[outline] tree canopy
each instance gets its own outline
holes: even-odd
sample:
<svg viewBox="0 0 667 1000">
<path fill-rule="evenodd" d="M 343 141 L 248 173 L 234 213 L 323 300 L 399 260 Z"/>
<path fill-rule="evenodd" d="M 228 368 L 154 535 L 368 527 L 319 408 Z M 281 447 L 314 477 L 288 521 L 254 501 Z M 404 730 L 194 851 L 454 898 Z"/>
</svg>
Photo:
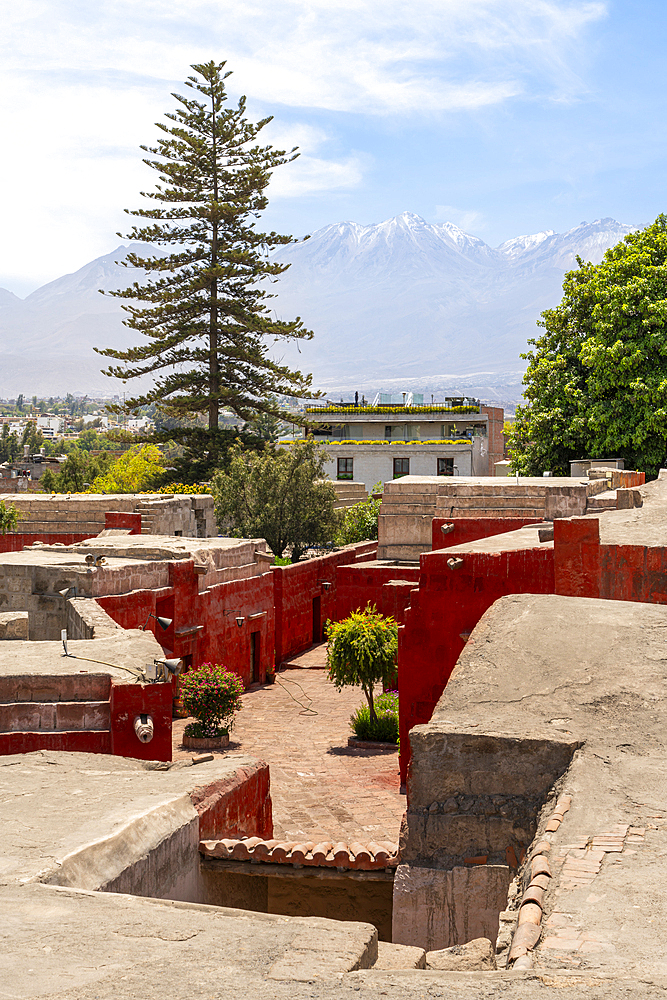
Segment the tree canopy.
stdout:
<svg viewBox="0 0 667 1000">
<path fill-rule="evenodd" d="M 371 722 L 378 722 L 374 702 L 374 686 L 380 682 L 387 684 L 393 679 L 396 669 L 395 660 L 397 651 L 398 623 L 391 617 L 386 617 L 379 613 L 374 605 L 368 604 L 364 611 L 358 609 L 342 621 L 336 622 L 329 621 L 326 628 L 328 640 L 327 655 L 328 676 L 339 691 L 345 686 L 361 686 L 368 703 Z"/>
<path fill-rule="evenodd" d="M 153 376 L 153 386 L 125 403 L 130 410 L 156 401 L 163 413 L 187 424 L 169 435 L 187 444 L 194 431 L 186 422 L 200 414 L 207 414 L 207 434 L 203 450 L 200 431 L 192 450 L 208 454 L 208 468 L 213 468 L 229 444 L 229 432 L 218 426 L 221 408 L 226 407 L 245 422 L 263 414 L 282 417 L 276 396 L 310 396 L 311 378 L 272 359 L 268 349 L 276 342 L 312 338 L 298 317 L 285 322 L 270 314 L 271 286 L 289 265 L 279 263 L 270 256 L 270 250 L 293 241 L 293 237 L 255 231 L 255 220 L 268 204 L 265 192 L 274 168 L 292 161 L 299 154 L 257 144 L 257 136 L 272 118 L 253 123 L 245 117 L 246 98 L 241 97 L 236 107 L 227 106 L 225 62 L 192 65 L 195 74 L 184 81 L 192 95 L 172 94 L 178 103 L 176 111 L 165 116 L 174 124 L 156 123 L 164 134 L 154 147 L 141 146 L 149 156 L 143 161 L 160 175 L 154 190 L 141 193 L 154 204 L 127 213 L 145 220 L 124 238 L 167 249 L 152 256 L 130 253 L 123 264 L 155 274 L 154 278 L 108 294 L 137 303 L 124 304 L 125 325 L 143 336 L 141 344 L 126 350 L 104 349 L 97 352 L 121 362 L 106 369 L 106 374 L 124 379 Z"/>
<path fill-rule="evenodd" d="M 652 225 L 626 236 L 623 241 L 607 251 L 598 266 L 577 258 L 578 268 L 565 274 L 563 299 L 556 308 L 544 311 L 540 323 L 545 333 L 529 342 L 535 348 L 522 356 L 530 362 L 524 380 L 524 405 L 518 407 L 509 447 L 513 469 L 524 475 L 541 475 L 544 470 L 567 475 L 571 458 L 622 457 L 627 467 L 655 475 L 667 456 L 667 216 L 661 214 Z"/>
<path fill-rule="evenodd" d="M 268 443 L 263 451 L 246 451 L 239 445 L 234 446 L 227 469 L 214 474 L 211 484 L 218 523 L 222 529 L 241 537 L 257 537 L 265 539 L 275 556 L 282 557 L 287 548 L 296 563 L 309 547 L 327 545 L 334 539 L 339 522 L 335 506 L 336 494 L 332 483 L 324 478 L 324 465 L 326 455 L 321 446 L 308 439 L 295 441 L 289 448 L 280 448 Z"/>
</svg>

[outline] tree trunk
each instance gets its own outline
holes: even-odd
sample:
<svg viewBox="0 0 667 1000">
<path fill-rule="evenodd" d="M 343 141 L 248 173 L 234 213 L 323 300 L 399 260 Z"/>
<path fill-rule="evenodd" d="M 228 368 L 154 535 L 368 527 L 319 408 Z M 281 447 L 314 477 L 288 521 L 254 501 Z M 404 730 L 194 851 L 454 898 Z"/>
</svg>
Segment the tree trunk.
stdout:
<svg viewBox="0 0 667 1000">
<path fill-rule="evenodd" d="M 220 383 L 218 349 L 218 318 L 217 277 L 213 277 L 211 284 L 211 298 L 209 322 L 209 432 L 217 432 L 219 425 L 219 399 Z M 212 98 L 212 141 L 213 163 L 213 194 L 217 212 L 217 206 L 219 194 L 218 186 L 216 129 L 216 117 L 215 98 Z M 218 222 L 214 221 L 212 226 L 211 263 L 212 267 L 217 267 Z"/>
<path fill-rule="evenodd" d="M 368 703 L 371 722 L 376 723 L 377 721 L 377 715 L 375 710 L 373 692 L 373 687 L 372 684 L 369 688 L 364 688 L 364 692 L 367 698 Z"/>
</svg>

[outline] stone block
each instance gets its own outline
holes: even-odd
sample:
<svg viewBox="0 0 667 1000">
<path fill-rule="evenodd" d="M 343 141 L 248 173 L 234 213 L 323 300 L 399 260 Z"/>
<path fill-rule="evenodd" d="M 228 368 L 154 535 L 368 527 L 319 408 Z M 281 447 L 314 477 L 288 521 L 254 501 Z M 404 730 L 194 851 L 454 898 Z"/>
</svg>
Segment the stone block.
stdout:
<svg viewBox="0 0 667 1000">
<path fill-rule="evenodd" d="M 509 868 L 505 866 L 479 865 L 472 868 L 456 867 L 450 870 L 417 867 L 402 864 L 397 867 L 394 883 L 392 938 L 397 943 L 423 948 L 428 952 L 447 948 L 482 937 L 495 942 L 498 932 L 500 911 L 505 909 L 510 878 Z"/>
<path fill-rule="evenodd" d="M 421 948 L 414 947 L 382 941 L 378 941 L 378 958 L 372 969 L 376 970 L 419 969 L 426 969 L 426 952 Z"/>
<path fill-rule="evenodd" d="M 464 944 L 426 953 L 426 968 L 441 971 L 488 971 L 496 969 L 495 951 L 492 942 L 486 938 L 478 938 Z"/>
<path fill-rule="evenodd" d="M 21 611 L 0 612 L 0 640 L 27 640 L 29 637 L 29 617 L 28 612 Z"/>
</svg>

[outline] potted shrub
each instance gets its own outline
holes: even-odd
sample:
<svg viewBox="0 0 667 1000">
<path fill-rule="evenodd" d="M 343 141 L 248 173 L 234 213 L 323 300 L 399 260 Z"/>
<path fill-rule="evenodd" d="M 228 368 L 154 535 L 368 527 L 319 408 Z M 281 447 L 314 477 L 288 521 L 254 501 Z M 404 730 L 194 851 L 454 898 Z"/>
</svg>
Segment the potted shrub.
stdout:
<svg viewBox="0 0 667 1000">
<path fill-rule="evenodd" d="M 235 713 L 241 708 L 241 696 L 243 692 L 243 684 L 239 676 L 219 664 L 205 663 L 180 678 L 180 695 L 185 708 L 196 721 L 186 725 L 183 738 L 183 746 L 194 749 L 217 749 L 229 745 L 229 733 L 232 727 Z"/>
</svg>

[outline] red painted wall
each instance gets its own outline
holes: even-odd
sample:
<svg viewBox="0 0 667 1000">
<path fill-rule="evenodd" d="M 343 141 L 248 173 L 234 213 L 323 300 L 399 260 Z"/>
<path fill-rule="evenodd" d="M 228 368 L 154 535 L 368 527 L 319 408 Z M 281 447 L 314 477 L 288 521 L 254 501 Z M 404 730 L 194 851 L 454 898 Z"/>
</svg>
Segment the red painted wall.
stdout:
<svg viewBox="0 0 667 1000">
<path fill-rule="evenodd" d="M 192 802 L 199 815 L 199 839 L 210 839 L 222 837 L 238 838 L 244 836 L 256 836 L 267 840 L 273 836 L 272 805 L 270 794 L 269 765 L 261 761 L 240 768 L 232 775 L 191 791 Z"/>
<path fill-rule="evenodd" d="M 599 536 L 599 520 L 592 518 L 573 518 L 554 521 L 555 592 L 567 596 L 579 596 L 647 603 L 667 604 L 667 546 L 600 545 Z"/>
<path fill-rule="evenodd" d="M 150 612 L 172 618 L 172 625 L 164 632 L 152 617 L 147 625 L 169 657 L 190 657 L 194 667 L 204 662 L 222 663 L 239 675 L 247 686 L 252 683 L 251 632 L 259 633 L 259 679 L 262 683 L 274 662 L 274 637 L 273 574 L 269 572 L 243 580 L 235 580 L 212 586 L 199 594 L 199 578 L 194 569 L 194 560 L 184 560 L 170 563 L 170 588 L 153 591 L 141 591 L 98 598 L 98 602 L 116 622 L 125 628 L 141 628 Z M 236 623 L 237 614 L 245 617 L 241 628 Z"/>
<path fill-rule="evenodd" d="M 57 542 L 67 545 L 72 545 L 92 537 L 89 532 L 83 533 L 32 533 L 12 532 L 4 535 L 0 534 L 0 552 L 6 552 L 21 551 L 25 545 L 32 545 L 35 541 L 40 541 L 46 544 L 53 544 Z"/>
<path fill-rule="evenodd" d="M 377 542 L 363 542 L 335 553 L 283 567 L 273 567 L 275 618 L 275 664 L 279 665 L 313 645 L 313 599 L 320 597 L 320 620 L 323 627 L 327 619 L 338 620 L 338 575 L 341 568 L 351 564 L 375 559 L 377 552 Z M 322 580 L 332 585 L 327 589 L 323 588 Z"/>
<path fill-rule="evenodd" d="M 10 732 L 0 733 L 0 756 L 5 755 L 33 752 L 39 750 L 51 750 L 75 752 L 100 753 L 111 754 L 111 734 L 107 731 L 36 731 L 34 732 Z"/>
<path fill-rule="evenodd" d="M 471 632 L 485 611 L 501 596 L 516 593 L 554 593 L 554 551 L 549 544 L 534 548 L 496 553 L 465 553 L 463 566 L 453 570 L 447 566 L 448 550 L 422 554 L 419 587 L 411 592 L 411 601 L 405 617 L 405 624 L 399 631 L 398 668 L 399 690 L 399 726 L 401 745 L 400 765 L 402 782 L 406 781 L 410 750 L 408 732 L 415 724 L 428 723 L 466 641 L 462 634 Z"/>
<path fill-rule="evenodd" d="M 172 761 L 172 685 L 164 683 L 146 684 L 112 684 L 110 701 L 111 717 L 111 754 L 145 760 Z M 144 713 L 152 716 L 154 727 L 154 738 L 148 743 L 143 743 L 138 739 L 134 730 L 134 721 L 136 716 Z"/>
<path fill-rule="evenodd" d="M 448 518 L 434 517 L 432 523 L 432 550 L 438 550 L 478 540 L 483 538 L 516 530 L 527 525 L 544 522 L 542 518 L 510 518 L 462 517 Z M 442 534 L 441 527 L 445 524 L 454 524 L 454 530 L 446 534 Z"/>
<path fill-rule="evenodd" d="M 120 512 L 110 511 L 105 513 L 105 529 L 129 529 L 131 534 L 141 534 L 141 513 Z"/>
<path fill-rule="evenodd" d="M 391 581 L 402 581 L 413 587 L 419 583 L 419 566 L 390 566 L 370 564 L 362 565 L 340 566 L 338 570 L 338 584 L 335 616 L 337 620 L 341 620 L 359 608 L 364 609 L 367 603 L 375 604 L 378 610 L 385 615 L 399 615 L 398 620 L 403 621 L 403 602 L 396 602 L 394 592 L 384 586 Z"/>
</svg>

